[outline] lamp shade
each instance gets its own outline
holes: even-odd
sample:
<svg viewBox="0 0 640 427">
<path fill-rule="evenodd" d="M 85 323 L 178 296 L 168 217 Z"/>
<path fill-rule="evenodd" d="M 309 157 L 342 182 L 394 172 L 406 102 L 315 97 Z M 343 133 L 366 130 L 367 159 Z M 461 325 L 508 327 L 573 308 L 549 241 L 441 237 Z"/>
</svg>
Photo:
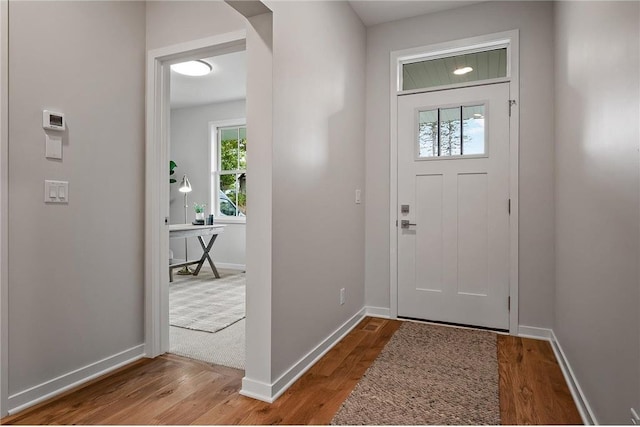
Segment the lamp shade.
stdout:
<svg viewBox="0 0 640 427">
<path fill-rule="evenodd" d="M 185 193 L 187 193 L 192 191 L 192 188 L 190 183 L 186 175 L 184 175 L 182 180 L 180 184 L 179 191 Z"/>
</svg>

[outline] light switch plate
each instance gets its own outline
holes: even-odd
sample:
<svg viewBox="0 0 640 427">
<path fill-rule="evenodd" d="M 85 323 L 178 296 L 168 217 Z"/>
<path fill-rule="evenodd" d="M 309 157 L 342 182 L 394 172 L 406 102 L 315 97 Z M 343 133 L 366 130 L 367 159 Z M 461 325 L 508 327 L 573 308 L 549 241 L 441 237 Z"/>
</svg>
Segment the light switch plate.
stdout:
<svg viewBox="0 0 640 427">
<path fill-rule="evenodd" d="M 63 181 L 45 180 L 44 191 L 44 199 L 45 203 L 68 203 L 68 199 L 69 195 L 68 190 L 68 181 Z"/>
<path fill-rule="evenodd" d="M 55 159 L 62 159 L 62 136 L 45 134 L 45 154 L 46 158 Z"/>
</svg>

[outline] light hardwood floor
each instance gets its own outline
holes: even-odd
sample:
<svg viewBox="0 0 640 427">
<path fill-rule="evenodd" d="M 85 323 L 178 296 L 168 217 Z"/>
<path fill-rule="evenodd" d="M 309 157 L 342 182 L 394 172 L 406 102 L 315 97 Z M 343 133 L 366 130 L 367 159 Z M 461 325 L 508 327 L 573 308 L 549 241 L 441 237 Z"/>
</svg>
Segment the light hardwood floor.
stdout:
<svg viewBox="0 0 640 427">
<path fill-rule="evenodd" d="M 275 402 L 271 405 L 238 395 L 243 371 L 208 364 L 172 355 L 165 355 L 152 360 L 147 359 L 139 361 L 75 390 L 13 416 L 2 419 L 2 424 L 202 424 L 206 425 L 217 424 L 328 424 L 361 377 L 400 325 L 401 321 L 366 318 L 306 373 Z M 506 336 L 498 336 L 498 351 L 500 382 L 500 408 L 502 424 L 580 424 L 581 420 L 548 342 Z"/>
</svg>

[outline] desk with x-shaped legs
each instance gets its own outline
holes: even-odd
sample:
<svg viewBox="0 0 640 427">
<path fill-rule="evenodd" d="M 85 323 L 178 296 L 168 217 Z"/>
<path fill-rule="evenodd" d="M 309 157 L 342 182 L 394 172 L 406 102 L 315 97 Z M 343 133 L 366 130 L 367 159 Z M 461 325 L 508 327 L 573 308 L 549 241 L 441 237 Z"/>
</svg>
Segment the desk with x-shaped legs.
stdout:
<svg viewBox="0 0 640 427">
<path fill-rule="evenodd" d="M 216 278 L 220 277 L 218 272 L 209 254 L 218 235 L 224 231 L 225 225 L 202 225 L 180 224 L 174 224 L 169 226 L 169 235 L 170 239 L 181 238 L 197 237 L 203 251 L 201 259 L 191 261 L 187 260 L 183 262 L 171 264 L 169 266 L 169 274 L 170 282 L 173 282 L 173 269 L 186 266 L 198 264 L 193 274 L 194 276 L 198 275 L 206 259 L 207 260 Z M 206 245 L 202 236 L 212 236 Z"/>
</svg>

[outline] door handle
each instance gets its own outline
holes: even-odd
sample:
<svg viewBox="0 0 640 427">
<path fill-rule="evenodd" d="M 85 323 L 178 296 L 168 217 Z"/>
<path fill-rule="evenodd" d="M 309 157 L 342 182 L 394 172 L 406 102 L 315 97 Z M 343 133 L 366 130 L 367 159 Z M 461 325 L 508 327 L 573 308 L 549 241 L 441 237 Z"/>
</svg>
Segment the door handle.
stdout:
<svg viewBox="0 0 640 427">
<path fill-rule="evenodd" d="M 411 224 L 409 220 L 401 220 L 401 228 L 404 229 L 409 229 L 410 226 L 415 226 L 418 224 L 412 223 Z"/>
</svg>

